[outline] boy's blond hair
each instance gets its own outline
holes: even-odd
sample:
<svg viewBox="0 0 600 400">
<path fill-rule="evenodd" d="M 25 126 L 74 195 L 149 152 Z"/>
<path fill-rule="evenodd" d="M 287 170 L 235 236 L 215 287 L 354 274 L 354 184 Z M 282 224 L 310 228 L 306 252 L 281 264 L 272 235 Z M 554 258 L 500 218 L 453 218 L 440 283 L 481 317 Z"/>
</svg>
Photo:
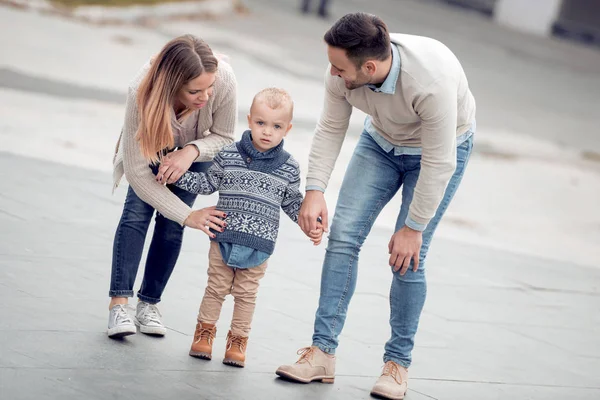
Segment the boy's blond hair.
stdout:
<svg viewBox="0 0 600 400">
<path fill-rule="evenodd" d="M 251 111 L 256 102 L 263 102 L 272 109 L 287 108 L 289 109 L 289 118 L 291 122 L 293 115 L 293 101 L 289 93 L 283 89 L 272 87 L 261 90 L 261 91 L 256 94 L 254 98 L 251 107 Z"/>
</svg>

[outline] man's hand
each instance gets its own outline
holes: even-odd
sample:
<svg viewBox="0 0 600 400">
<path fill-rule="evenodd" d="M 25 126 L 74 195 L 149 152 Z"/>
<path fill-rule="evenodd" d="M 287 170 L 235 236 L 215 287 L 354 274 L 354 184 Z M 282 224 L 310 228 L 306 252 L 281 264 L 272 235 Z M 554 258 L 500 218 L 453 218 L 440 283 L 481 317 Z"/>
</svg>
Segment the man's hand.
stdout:
<svg viewBox="0 0 600 400">
<path fill-rule="evenodd" d="M 413 270 L 415 273 L 418 269 L 419 263 L 419 256 L 422 243 L 422 232 L 411 229 L 406 226 L 404 226 L 392 236 L 388 246 L 390 257 L 389 264 L 396 273 L 400 269 L 400 275 L 404 275 L 409 267 L 411 259 L 413 260 Z"/>
<path fill-rule="evenodd" d="M 181 149 L 168 154 L 163 159 L 156 176 L 157 181 L 162 184 L 173 184 L 187 171 L 199 155 L 197 147 L 193 145 L 189 145 Z"/>
<path fill-rule="evenodd" d="M 317 190 L 309 190 L 307 192 L 299 213 L 298 222 L 303 232 L 310 237 L 311 231 L 316 231 L 319 223 L 318 219 L 320 216 L 323 229 L 324 232 L 328 232 L 328 217 L 326 201 L 322 192 Z"/>
</svg>

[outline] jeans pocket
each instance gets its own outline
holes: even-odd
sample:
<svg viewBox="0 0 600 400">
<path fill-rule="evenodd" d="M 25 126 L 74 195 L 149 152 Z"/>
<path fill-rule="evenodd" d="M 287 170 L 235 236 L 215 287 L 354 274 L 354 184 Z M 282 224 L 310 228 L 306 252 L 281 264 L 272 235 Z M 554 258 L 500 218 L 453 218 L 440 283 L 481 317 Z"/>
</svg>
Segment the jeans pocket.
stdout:
<svg viewBox="0 0 600 400">
<path fill-rule="evenodd" d="M 471 135 L 468 139 L 463 142 L 457 149 L 457 162 L 460 163 L 465 163 L 470 157 L 471 151 L 472 153 L 473 143 L 473 135 Z"/>
</svg>

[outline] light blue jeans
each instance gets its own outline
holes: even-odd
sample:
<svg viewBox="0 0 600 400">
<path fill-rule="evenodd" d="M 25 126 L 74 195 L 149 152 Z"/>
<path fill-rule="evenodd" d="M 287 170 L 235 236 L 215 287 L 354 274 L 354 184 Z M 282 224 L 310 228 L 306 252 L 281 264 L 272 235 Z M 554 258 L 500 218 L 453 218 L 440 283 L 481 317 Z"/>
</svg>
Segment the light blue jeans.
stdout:
<svg viewBox="0 0 600 400">
<path fill-rule="evenodd" d="M 316 314 L 313 338 L 313 345 L 330 354 L 334 354 L 346 317 L 348 307 L 356 286 L 359 252 L 377 217 L 384 207 L 402 186 L 402 204 L 395 228 L 395 232 L 404 226 L 420 170 L 421 155 L 394 155 L 394 151 L 386 153 L 367 132 L 363 132 L 347 169 L 340 192 L 330 232 L 328 245 L 322 271 L 319 306 Z M 414 273 L 410 267 L 404 276 L 392 271 L 392 281 L 390 293 L 390 312 L 391 337 L 385 345 L 384 362 L 393 361 L 405 367 L 410 367 L 414 340 L 426 295 L 425 260 L 435 230 L 454 195 L 461 181 L 472 150 L 473 139 L 473 134 L 457 148 L 457 166 L 435 215 L 423 233 L 419 269 Z"/>
</svg>

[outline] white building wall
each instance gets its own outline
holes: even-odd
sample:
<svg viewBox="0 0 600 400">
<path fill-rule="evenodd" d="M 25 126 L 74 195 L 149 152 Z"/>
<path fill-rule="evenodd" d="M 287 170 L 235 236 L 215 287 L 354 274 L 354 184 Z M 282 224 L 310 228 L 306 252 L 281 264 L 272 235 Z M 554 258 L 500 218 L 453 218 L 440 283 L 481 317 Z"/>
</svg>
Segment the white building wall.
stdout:
<svg viewBox="0 0 600 400">
<path fill-rule="evenodd" d="M 551 26 L 558 16 L 562 2 L 562 0 L 497 0 L 494 11 L 494 18 L 497 23 L 508 27 L 526 32 L 544 36 L 549 36 L 551 32 Z"/>
</svg>

